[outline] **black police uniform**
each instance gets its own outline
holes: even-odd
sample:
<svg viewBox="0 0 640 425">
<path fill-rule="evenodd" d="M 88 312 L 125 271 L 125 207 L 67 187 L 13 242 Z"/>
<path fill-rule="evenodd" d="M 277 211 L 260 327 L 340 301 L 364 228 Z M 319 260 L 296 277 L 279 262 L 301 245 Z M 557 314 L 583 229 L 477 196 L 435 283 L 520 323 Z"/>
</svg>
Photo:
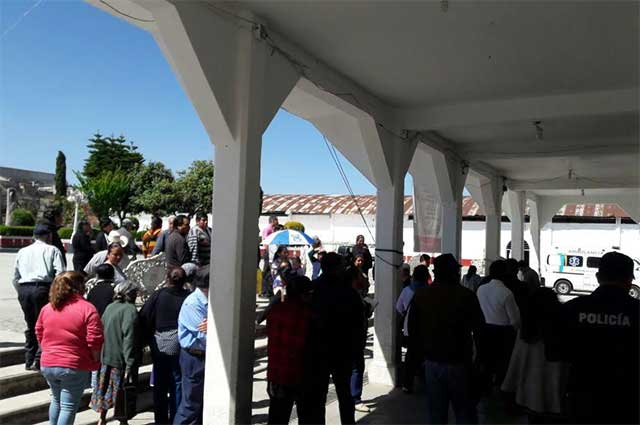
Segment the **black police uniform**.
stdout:
<svg viewBox="0 0 640 425">
<path fill-rule="evenodd" d="M 591 295 L 577 298 L 564 304 L 553 336 L 547 345 L 547 360 L 564 360 L 570 363 L 570 370 L 567 390 L 570 414 L 577 423 L 601 423 L 614 424 L 639 422 L 640 331 L 639 327 L 640 301 L 629 296 L 628 291 L 619 287 L 607 285 L 598 287 Z"/>
</svg>

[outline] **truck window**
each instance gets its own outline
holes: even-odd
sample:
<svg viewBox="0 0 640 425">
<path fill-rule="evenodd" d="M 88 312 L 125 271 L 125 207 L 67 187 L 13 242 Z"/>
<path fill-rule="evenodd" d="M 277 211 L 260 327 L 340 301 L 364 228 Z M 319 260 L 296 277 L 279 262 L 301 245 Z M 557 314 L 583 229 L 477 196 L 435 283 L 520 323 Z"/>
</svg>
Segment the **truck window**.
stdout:
<svg viewBox="0 0 640 425">
<path fill-rule="evenodd" d="M 565 266 L 572 267 L 582 267 L 583 265 L 583 258 L 582 256 L 572 255 L 567 255 L 566 257 L 566 261 Z"/>
<path fill-rule="evenodd" d="M 587 267 L 590 268 L 598 268 L 599 266 L 600 261 L 600 257 L 587 257 Z"/>
</svg>

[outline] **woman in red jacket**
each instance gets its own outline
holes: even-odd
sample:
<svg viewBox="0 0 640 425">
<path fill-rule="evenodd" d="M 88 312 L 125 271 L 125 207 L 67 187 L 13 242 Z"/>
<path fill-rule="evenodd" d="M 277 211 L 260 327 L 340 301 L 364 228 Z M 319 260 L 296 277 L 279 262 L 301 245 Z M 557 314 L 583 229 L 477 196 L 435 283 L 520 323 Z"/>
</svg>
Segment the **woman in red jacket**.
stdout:
<svg viewBox="0 0 640 425">
<path fill-rule="evenodd" d="M 49 411 L 50 425 L 64 425 L 73 424 L 84 389 L 89 385 L 91 371 L 99 368 L 99 361 L 103 340 L 102 324 L 96 308 L 83 298 L 84 288 L 84 276 L 77 272 L 65 272 L 55 278 L 51 287 L 49 296 L 50 302 L 41 311 L 36 326 L 36 335 L 42 351 L 41 370 L 51 389 L 52 399 Z"/>
</svg>

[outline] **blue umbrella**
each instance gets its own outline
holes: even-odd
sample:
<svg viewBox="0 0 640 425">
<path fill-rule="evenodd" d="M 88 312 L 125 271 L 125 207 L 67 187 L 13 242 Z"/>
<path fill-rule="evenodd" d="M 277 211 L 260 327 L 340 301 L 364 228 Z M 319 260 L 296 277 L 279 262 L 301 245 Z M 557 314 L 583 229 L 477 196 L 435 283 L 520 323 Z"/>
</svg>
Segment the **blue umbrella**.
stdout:
<svg viewBox="0 0 640 425">
<path fill-rule="evenodd" d="M 266 239 L 262 241 L 263 244 L 274 245 L 309 245 L 314 242 L 313 238 L 306 234 L 302 232 L 294 230 L 286 229 L 270 234 Z"/>
</svg>

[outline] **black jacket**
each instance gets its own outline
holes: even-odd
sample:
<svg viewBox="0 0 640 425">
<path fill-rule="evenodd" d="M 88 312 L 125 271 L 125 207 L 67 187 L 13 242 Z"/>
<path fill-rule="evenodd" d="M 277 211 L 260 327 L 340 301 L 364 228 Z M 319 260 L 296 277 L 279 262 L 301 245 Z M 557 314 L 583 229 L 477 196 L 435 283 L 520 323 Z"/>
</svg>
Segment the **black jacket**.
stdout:
<svg viewBox="0 0 640 425">
<path fill-rule="evenodd" d="M 107 249 L 108 247 L 107 234 L 101 231 L 96 236 L 96 241 L 95 246 L 96 252 L 99 252 Z"/>
<path fill-rule="evenodd" d="M 577 298 L 565 303 L 560 309 L 559 316 L 546 343 L 547 360 L 564 360 L 570 364 L 568 391 L 574 398 L 579 421 L 593 423 L 639 423 L 638 404 L 640 396 L 639 387 L 640 363 L 640 301 L 631 297 L 625 289 L 612 286 L 600 286 L 591 295 Z"/>
<path fill-rule="evenodd" d="M 66 251 L 63 244 L 58 232 L 59 227 L 55 223 L 46 221 L 44 224 L 47 225 L 51 233 L 51 244 L 59 249 L 62 254 L 63 262 L 66 268 L 67 262 L 66 255 Z"/>
<path fill-rule="evenodd" d="M 350 365 L 361 352 L 361 343 L 366 331 L 363 304 L 358 292 L 340 279 L 324 274 L 314 281 L 314 289 L 312 299 L 312 316 L 310 340 L 313 347 L 311 351 L 315 361 L 315 366 L 330 365 Z"/>
<path fill-rule="evenodd" d="M 95 253 L 94 249 L 91 243 L 91 237 L 79 231 L 77 231 L 72 239 L 72 244 L 74 256 L 74 262 L 75 260 L 88 262 L 92 258 Z"/>
<path fill-rule="evenodd" d="M 179 267 L 186 263 L 191 262 L 191 255 L 185 236 L 176 230 L 173 230 L 167 239 L 165 249 L 166 261 L 167 267 Z"/>
<path fill-rule="evenodd" d="M 479 331 L 486 322 L 476 295 L 470 290 L 461 286 L 458 282 L 442 283 L 436 280 L 432 285 L 416 289 L 411 304 L 411 309 L 409 315 L 409 338 L 422 358 L 437 362 L 455 364 L 471 364 L 473 351 L 473 335 Z"/>
</svg>

